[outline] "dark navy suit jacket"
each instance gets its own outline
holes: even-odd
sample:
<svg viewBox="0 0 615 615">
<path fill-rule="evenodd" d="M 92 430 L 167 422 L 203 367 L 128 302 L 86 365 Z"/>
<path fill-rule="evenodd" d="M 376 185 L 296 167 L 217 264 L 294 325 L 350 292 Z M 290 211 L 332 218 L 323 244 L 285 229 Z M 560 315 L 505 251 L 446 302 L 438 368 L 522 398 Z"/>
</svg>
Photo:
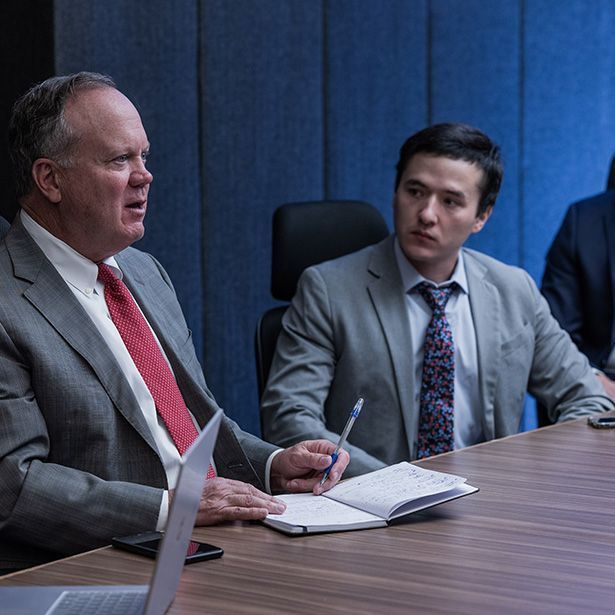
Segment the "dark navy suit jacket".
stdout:
<svg viewBox="0 0 615 615">
<path fill-rule="evenodd" d="M 553 313 L 564 329 L 568 331 L 580 350 L 587 355 L 592 365 L 603 369 L 614 343 L 615 285 L 615 189 L 604 193 L 575 203 L 570 206 L 548 253 L 546 267 L 542 283 L 542 291 L 550 305 Z"/>
</svg>

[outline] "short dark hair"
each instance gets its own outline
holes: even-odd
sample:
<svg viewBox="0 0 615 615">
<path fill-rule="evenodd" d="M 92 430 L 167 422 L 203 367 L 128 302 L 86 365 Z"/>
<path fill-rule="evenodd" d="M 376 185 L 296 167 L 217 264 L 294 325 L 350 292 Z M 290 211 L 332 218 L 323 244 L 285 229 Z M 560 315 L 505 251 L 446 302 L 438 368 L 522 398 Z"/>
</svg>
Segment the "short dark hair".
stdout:
<svg viewBox="0 0 615 615">
<path fill-rule="evenodd" d="M 72 132 L 65 120 L 64 113 L 66 101 L 80 91 L 106 87 L 116 88 L 114 81 L 108 76 L 91 72 L 80 72 L 68 75 L 53 77 L 33 86 L 17 100 L 13 107 L 8 129 L 9 152 L 13 168 L 17 197 L 22 198 L 32 190 L 33 184 L 31 173 L 33 164 L 36 159 L 44 157 L 68 164 L 70 151 L 77 137 Z"/>
<path fill-rule="evenodd" d="M 503 175 L 503 166 L 500 154 L 500 148 L 486 135 L 476 128 L 462 123 L 439 123 L 426 128 L 410 136 L 400 149 L 399 158 L 396 168 L 395 190 L 397 190 L 403 174 L 413 156 L 420 153 L 465 161 L 475 164 L 483 171 L 484 177 L 478 211 L 479 215 L 485 212 L 489 207 L 494 205 L 500 188 Z"/>
</svg>

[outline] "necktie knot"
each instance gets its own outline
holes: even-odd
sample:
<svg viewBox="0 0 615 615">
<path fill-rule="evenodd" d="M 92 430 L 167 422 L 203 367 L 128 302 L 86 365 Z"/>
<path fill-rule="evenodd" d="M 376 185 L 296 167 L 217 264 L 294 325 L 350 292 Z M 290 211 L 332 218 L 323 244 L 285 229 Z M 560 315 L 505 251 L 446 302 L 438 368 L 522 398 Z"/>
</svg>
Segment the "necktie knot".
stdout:
<svg viewBox="0 0 615 615">
<path fill-rule="evenodd" d="M 433 312 L 438 312 L 443 313 L 446 305 L 449 299 L 458 286 L 455 282 L 445 287 L 437 288 L 426 282 L 422 282 L 416 286 L 416 288 Z"/>
<path fill-rule="evenodd" d="M 115 285 L 119 279 L 113 272 L 111 267 L 103 263 L 98 263 L 98 279 L 105 285 Z"/>
</svg>

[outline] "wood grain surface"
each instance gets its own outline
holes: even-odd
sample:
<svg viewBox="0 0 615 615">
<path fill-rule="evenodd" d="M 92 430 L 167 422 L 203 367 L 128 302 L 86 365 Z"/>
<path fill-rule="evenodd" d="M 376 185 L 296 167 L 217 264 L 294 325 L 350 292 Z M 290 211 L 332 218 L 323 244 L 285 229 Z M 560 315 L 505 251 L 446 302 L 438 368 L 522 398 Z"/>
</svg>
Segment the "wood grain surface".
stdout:
<svg viewBox="0 0 615 615">
<path fill-rule="evenodd" d="M 481 492 L 411 516 L 407 520 L 387 528 L 291 538 L 257 524 L 238 523 L 195 530 L 195 538 L 221 546 L 225 551 L 223 558 L 186 566 L 170 613 L 486 613 L 547 613 L 552 614 L 615 613 L 615 430 L 596 430 L 580 420 L 533 431 L 431 458 L 419 465 L 464 476 Z M 154 561 L 110 548 L 104 548 L 1 578 L 0 585 L 124 583 L 148 583 Z"/>
</svg>

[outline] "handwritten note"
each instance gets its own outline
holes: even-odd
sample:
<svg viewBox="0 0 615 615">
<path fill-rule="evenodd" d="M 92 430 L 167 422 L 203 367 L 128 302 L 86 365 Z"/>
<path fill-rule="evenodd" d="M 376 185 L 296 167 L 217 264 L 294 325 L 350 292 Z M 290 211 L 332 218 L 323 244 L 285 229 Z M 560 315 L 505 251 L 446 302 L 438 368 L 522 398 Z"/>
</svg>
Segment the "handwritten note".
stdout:
<svg viewBox="0 0 615 615">
<path fill-rule="evenodd" d="M 327 493 L 327 497 L 351 506 L 359 507 L 381 517 L 388 519 L 393 511 L 408 501 L 448 491 L 465 482 L 465 478 L 458 476 L 424 469 L 406 462 L 402 462 L 373 472 L 341 482 Z"/>
</svg>

